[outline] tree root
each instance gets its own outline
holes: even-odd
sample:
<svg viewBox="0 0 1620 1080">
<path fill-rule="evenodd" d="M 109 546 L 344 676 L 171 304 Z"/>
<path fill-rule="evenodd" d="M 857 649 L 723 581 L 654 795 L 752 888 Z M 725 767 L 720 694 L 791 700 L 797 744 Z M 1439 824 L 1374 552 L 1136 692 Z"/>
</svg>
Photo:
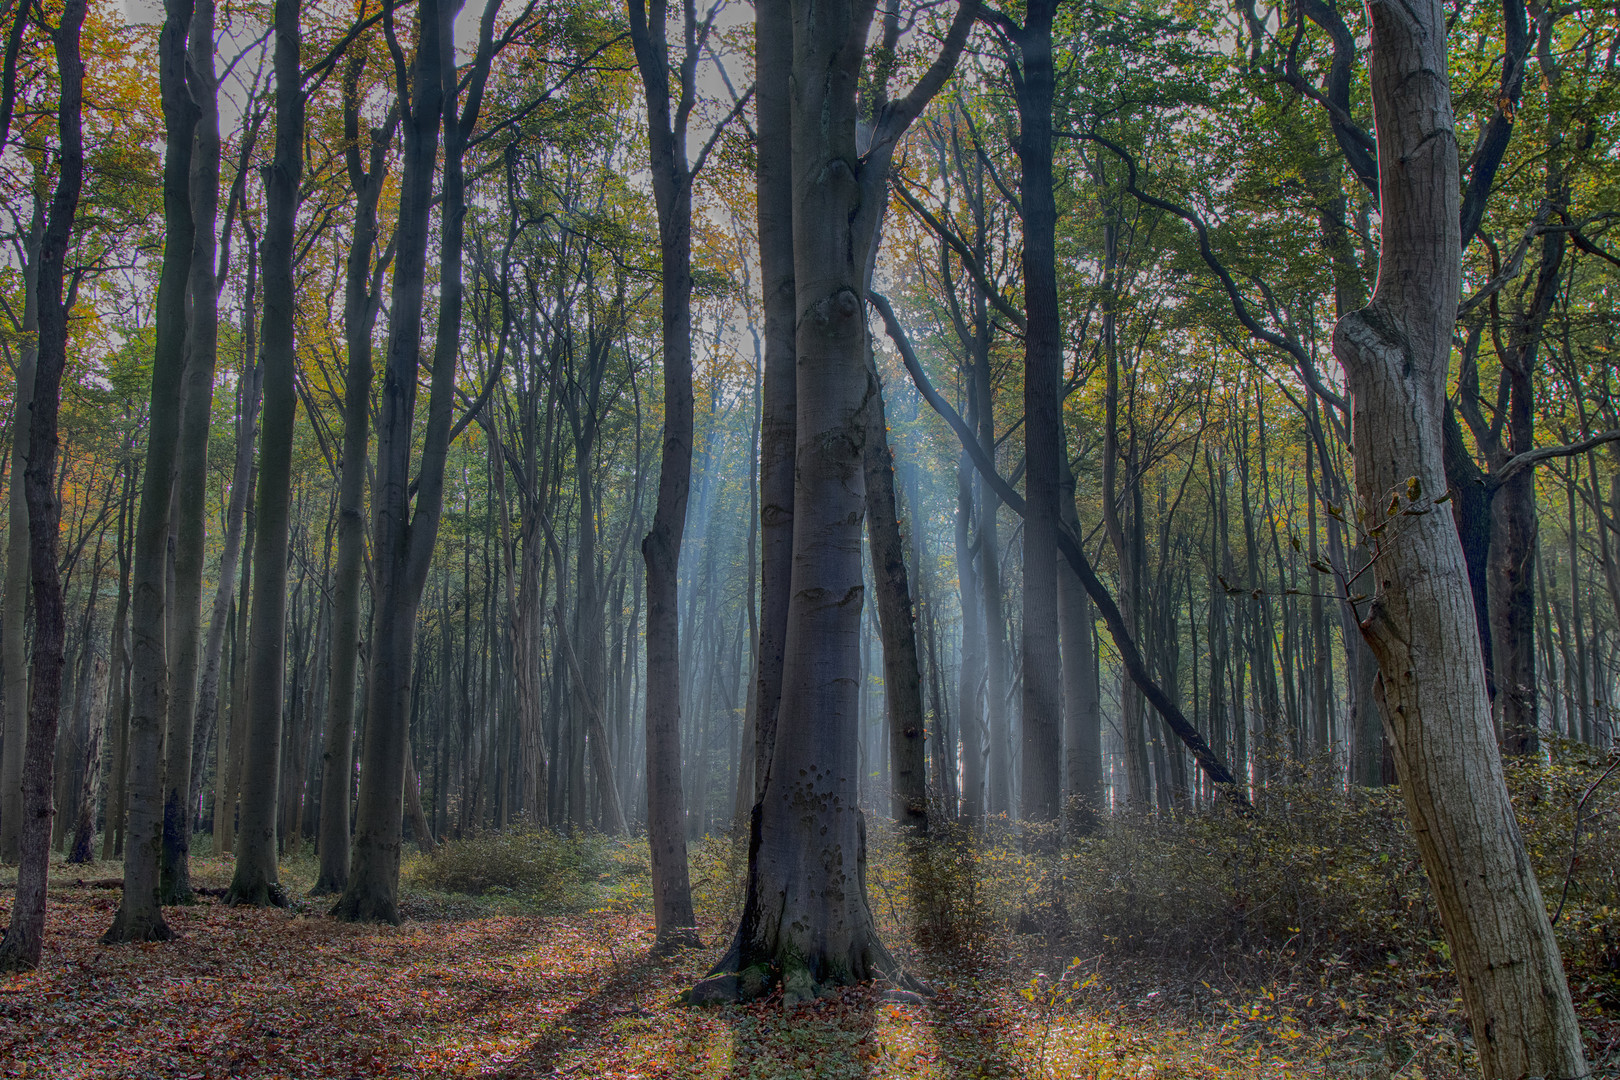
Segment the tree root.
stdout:
<svg viewBox="0 0 1620 1080">
<path fill-rule="evenodd" d="M 234 882 L 226 891 L 222 899 L 227 906 L 275 907 L 285 908 L 291 905 L 285 891 L 277 883 L 261 882 L 248 885 L 239 885 Z"/>
<path fill-rule="evenodd" d="M 875 965 L 869 979 L 849 980 L 834 978 L 817 980 L 804 962 L 792 962 L 781 966 L 761 963 L 736 971 L 715 971 L 681 994 L 678 1003 L 693 1006 L 740 1004 L 761 1000 L 780 988 L 784 1005 L 792 1005 L 830 996 L 843 987 L 865 983 L 877 985 L 888 984 L 885 999 L 904 1003 L 919 1004 L 933 996 L 932 990 L 921 980 L 904 969 L 885 952 L 882 965 Z"/>
<path fill-rule="evenodd" d="M 395 902 L 391 898 L 373 896 L 365 897 L 345 893 L 329 911 L 330 916 L 341 921 L 360 923 L 384 923 L 397 926 L 403 922 Z"/>
<path fill-rule="evenodd" d="M 103 944 L 118 944 L 173 940 L 176 936 L 163 919 L 160 910 L 134 914 L 127 905 L 119 908 L 113 924 L 101 939 Z"/>
</svg>

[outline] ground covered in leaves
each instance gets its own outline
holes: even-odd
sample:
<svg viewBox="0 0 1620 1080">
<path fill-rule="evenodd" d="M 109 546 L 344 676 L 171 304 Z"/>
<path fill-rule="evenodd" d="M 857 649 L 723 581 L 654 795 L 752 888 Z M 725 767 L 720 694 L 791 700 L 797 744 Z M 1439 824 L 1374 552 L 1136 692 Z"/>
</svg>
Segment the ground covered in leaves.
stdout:
<svg viewBox="0 0 1620 1080">
<path fill-rule="evenodd" d="M 300 899 L 292 911 L 229 909 L 210 896 L 167 913 L 177 942 L 114 948 L 97 944 L 118 903 L 103 866 L 55 868 L 45 965 L 37 972 L 0 981 L 0 1076 L 92 1078 L 356 1077 L 847 1078 L 873 1077 L 988 1078 L 1448 1077 L 1465 1075 L 1466 1039 L 1444 973 L 1411 974 L 1396 991 L 1336 997 L 1304 985 L 1273 987 L 1244 997 L 1214 979 L 1181 977 L 1149 990 L 1156 972 L 1075 958 L 1042 974 L 1039 941 L 1010 938 L 969 958 L 902 948 L 936 993 L 923 1005 L 884 1001 L 878 989 L 852 989 L 833 999 L 784 1010 L 777 1003 L 694 1010 L 675 1001 L 717 956 L 726 929 L 714 917 L 702 928 L 707 948 L 650 960 L 651 930 L 634 890 L 594 909 L 540 915 L 509 899 L 458 900 L 430 891 L 410 893 L 402 927 L 348 926 L 326 919 L 318 902 Z M 202 863 L 197 878 L 206 884 L 224 875 L 222 863 Z M 1356 981 L 1326 973 L 1321 986 L 1352 987 Z"/>
<path fill-rule="evenodd" d="M 282 861 L 291 910 L 230 909 L 218 902 L 232 867 L 199 836 L 192 867 L 199 902 L 166 912 L 177 941 L 141 946 L 99 945 L 118 903 L 121 865 L 53 866 L 45 960 L 37 973 L 0 977 L 0 1077 L 189 1080 L 193 1078 L 540 1077 L 755 1080 L 780 1077 L 1083 1080 L 1464 1080 L 1477 1072 L 1450 962 L 1396 791 L 1341 791 L 1306 780 L 1265 788 L 1249 813 L 1114 814 L 1064 840 L 994 822 L 977 831 L 941 826 L 922 844 L 874 827 L 866 873 L 875 917 L 890 948 L 934 991 L 928 999 L 887 1000 L 881 987 L 855 988 L 804 1006 L 682 1007 L 677 998 L 716 962 L 739 915 L 746 858 L 741 843 L 715 838 L 692 846 L 691 879 L 704 947 L 653 960 L 646 842 L 559 834 L 524 826 L 461 838 L 404 863 L 400 927 L 352 926 L 325 917 L 331 899 L 307 896 L 317 865 L 306 843 Z M 1527 848 L 1547 896 L 1596 1080 L 1620 1079 L 1620 759 L 1570 752 L 1555 763 L 1510 772 Z M 0 923 L 10 906 L 15 870 L 0 869 Z"/>
<path fill-rule="evenodd" d="M 499 915 L 409 921 L 401 928 L 349 927 L 312 914 L 229 909 L 210 899 L 169 913 L 178 942 L 111 948 L 94 943 L 117 906 L 114 891 L 64 888 L 53 894 L 46 964 L 34 975 L 9 979 L 0 992 L 0 1074 L 33 1077 L 360 1077 L 398 1075 L 465 1077 L 998 1077 L 1020 1076 L 1173 1077 L 1298 1075 L 1296 1046 L 1279 1056 L 1262 1040 L 1224 1039 L 1222 1026 L 1190 1031 L 1175 1007 L 1144 999 L 1137 1008 L 1076 1009 L 994 971 L 930 971 L 937 997 L 924 1006 L 884 1003 L 873 990 L 850 990 L 837 999 L 785 1011 L 773 1005 L 696 1010 L 674 1004 L 679 991 L 701 976 L 713 951 L 690 951 L 663 963 L 647 959 L 648 927 L 605 910 L 554 916 Z M 1331 1057 L 1365 1075 L 1387 1075 L 1381 1044 L 1348 1038 Z"/>
</svg>

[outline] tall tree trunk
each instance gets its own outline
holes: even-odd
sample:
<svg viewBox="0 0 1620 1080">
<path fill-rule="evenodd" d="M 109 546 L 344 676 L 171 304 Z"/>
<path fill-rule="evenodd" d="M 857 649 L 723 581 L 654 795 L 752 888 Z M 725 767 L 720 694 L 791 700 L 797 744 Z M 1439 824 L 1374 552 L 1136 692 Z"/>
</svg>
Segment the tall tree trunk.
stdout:
<svg viewBox="0 0 1620 1080">
<path fill-rule="evenodd" d="M 785 0 L 762 0 L 756 6 L 754 41 L 756 61 L 755 105 L 758 122 L 756 157 L 757 227 L 761 272 L 764 349 L 759 467 L 760 507 L 760 626 L 756 678 L 754 802 L 763 792 L 773 755 L 785 655 L 793 538 L 796 419 L 795 330 L 797 319 L 793 240 L 794 216 L 790 104 L 790 80 L 793 40 L 790 4 Z"/>
<path fill-rule="evenodd" d="M 678 100 L 671 111 L 670 54 L 666 39 L 667 6 L 664 0 L 630 0 L 632 37 L 647 101 L 650 158 L 660 243 L 664 424 L 659 480 L 652 526 L 641 546 L 647 574 L 647 708 L 646 717 L 647 811 L 657 945 L 661 948 L 698 944 L 687 867 L 684 796 L 680 754 L 681 680 L 677 576 L 691 482 L 693 414 L 691 322 L 691 202 L 693 173 L 686 156 L 686 121 L 696 95 L 697 27 L 692 7 L 685 8 L 683 49 L 679 56 Z"/>
<path fill-rule="evenodd" d="M 157 300 L 156 334 L 141 503 L 137 522 L 131 605 L 131 706 L 127 758 L 127 832 L 122 903 L 104 939 L 107 943 L 166 939 L 173 936 L 160 914 L 159 897 L 162 838 L 162 737 L 170 699 L 166 612 L 170 519 L 180 434 L 185 366 L 186 313 L 195 224 L 190 205 L 190 167 L 197 112 L 185 82 L 186 40 L 192 17 L 191 0 L 169 0 L 159 42 L 160 83 L 167 130 L 164 171 L 165 245 Z"/>
<path fill-rule="evenodd" d="M 1026 820 L 1050 823 L 1059 817 L 1062 782 L 1062 711 L 1057 550 L 1060 497 L 1060 462 L 1064 453 L 1058 396 L 1063 346 L 1056 273 L 1052 114 L 1055 79 L 1052 36 L 1056 0 L 1030 0 L 1021 28 L 1003 16 L 992 21 L 1016 45 L 1016 59 L 1010 51 L 1007 61 L 1019 117 L 1020 206 L 1023 228 L 1022 263 L 1026 317 L 1024 340 L 1024 384 L 1026 467 L 1023 554 L 1021 813 Z"/>
<path fill-rule="evenodd" d="M 1528 1076 L 1579 1077 L 1589 1073 L 1559 954 L 1505 786 L 1490 716 L 1465 564 L 1449 506 L 1432 501 L 1447 489 L 1442 448 L 1446 380 L 1460 279 L 1457 158 L 1448 79 L 1445 11 L 1435 0 L 1400 7 L 1377 0 L 1369 5 L 1373 49 L 1369 72 L 1380 156 L 1381 258 L 1378 285 L 1369 307 L 1342 318 L 1333 337 L 1353 398 L 1357 493 L 1372 521 L 1384 520 L 1393 497 L 1395 517 L 1378 542 L 1377 593 L 1361 626 L 1381 668 L 1378 689 L 1407 808 L 1455 963 L 1486 1080 Z"/>
<path fill-rule="evenodd" d="M 101 744 L 106 718 L 105 706 L 108 681 L 107 661 L 96 655 L 89 664 L 85 684 L 80 690 L 82 708 L 85 716 L 84 737 L 77 774 L 79 784 L 77 813 L 67 859 L 69 863 L 83 864 L 93 860 L 96 816 L 96 791 L 99 784 L 101 765 Z"/>
<path fill-rule="evenodd" d="M 423 0 L 418 7 L 418 47 L 409 87 L 399 86 L 405 140 L 386 369 L 378 418 L 378 454 L 373 496 L 374 611 L 367 679 L 366 731 L 349 881 L 332 914 L 348 920 L 400 922 L 397 899 L 415 621 L 436 541 L 443 502 L 444 470 L 452 429 L 463 298 L 462 255 L 467 204 L 463 158 L 478 117 L 494 50 L 494 22 L 499 0 L 489 0 L 480 18 L 475 57 L 464 76 L 454 61 L 456 0 Z M 445 134 L 439 236 L 438 313 L 415 502 L 412 507 L 410 467 L 416 442 L 414 426 L 432 183 L 441 118 Z"/>
<path fill-rule="evenodd" d="M 974 515 L 974 469 L 965 452 L 959 456 L 957 471 L 957 504 L 954 524 L 955 554 L 961 622 L 957 692 L 958 734 L 960 747 L 962 799 L 961 817 L 971 824 L 979 823 L 985 815 L 986 791 L 984 740 L 985 721 L 983 688 L 986 674 L 985 634 L 983 624 L 982 589 L 977 577 L 976 561 L 971 540 L 971 526 Z M 970 410 L 969 425 L 975 420 Z"/>
<path fill-rule="evenodd" d="M 129 708 L 128 687 L 128 622 L 130 599 L 130 571 L 133 543 L 132 528 L 136 494 L 138 490 L 138 464 L 132 460 L 126 465 L 117 526 L 117 559 L 119 571 L 119 583 L 110 643 L 109 693 L 110 703 L 104 727 L 110 731 L 109 761 L 110 775 L 105 787 L 104 824 L 101 858 L 105 862 L 122 855 L 123 842 Z"/>
<path fill-rule="evenodd" d="M 26 484 L 23 478 L 30 444 L 31 407 L 38 352 L 38 264 L 44 224 L 43 202 L 36 196 L 23 269 L 25 295 L 23 320 L 18 328 L 26 337 L 19 349 L 11 430 L 11 481 L 9 486 L 5 594 L 0 613 L 0 657 L 4 680 L 4 735 L 0 769 L 0 863 L 15 864 L 19 859 L 23 822 L 23 774 L 26 740 L 29 727 L 27 625 L 30 574 Z"/>
<path fill-rule="evenodd" d="M 377 419 L 378 450 L 372 502 L 374 599 L 367 674 L 367 714 L 349 880 L 332 914 L 351 920 L 399 921 L 396 898 L 400 854 L 405 760 L 411 704 L 414 627 L 420 592 L 411 589 L 410 465 L 420 361 L 426 262 L 434 170 L 444 109 L 445 38 L 453 15 L 439 0 L 418 5 L 418 41 L 409 85 L 399 85 L 404 144 L 385 373 Z"/>
<path fill-rule="evenodd" d="M 383 262 L 373 263 L 378 232 L 377 213 L 397 111 L 391 111 L 386 126 L 369 131 L 369 154 L 361 156 L 358 89 L 363 62 L 358 54 L 346 64 L 343 84 L 346 167 L 355 199 L 355 230 L 345 269 L 344 328 L 348 366 L 345 388 L 343 437 L 338 500 L 337 560 L 333 595 L 333 624 L 329 662 L 330 706 L 323 750 L 318 846 L 321 861 L 313 894 L 340 893 L 348 883 L 350 795 L 352 786 L 354 708 L 360 638 L 365 542 L 365 484 L 368 465 L 369 425 L 373 376 L 372 333 L 380 299 Z"/>
<path fill-rule="evenodd" d="M 779 979 L 787 1003 L 811 997 L 818 985 L 856 982 L 880 973 L 901 975 L 876 934 L 865 891 L 865 822 L 858 806 L 857 670 L 863 594 L 860 534 L 865 507 L 862 465 L 866 379 L 865 274 L 887 191 L 888 166 L 895 142 L 947 77 L 967 37 L 977 4 L 959 6 L 941 53 L 910 95 L 881 109 L 865 154 L 857 151 L 858 88 L 872 7 L 857 3 L 795 1 L 792 6 L 793 45 L 791 122 L 797 331 L 797 468 L 787 645 L 774 753 L 751 827 L 748 884 L 742 922 L 719 971 L 755 971 L 758 986 L 729 974 L 716 975 L 732 993 L 755 993 Z"/>
<path fill-rule="evenodd" d="M 164 777 L 160 898 L 164 904 L 190 901 L 189 856 L 193 738 L 200 653 L 202 578 L 206 554 L 205 537 L 207 453 L 212 415 L 214 371 L 218 352 L 215 221 L 219 202 L 220 144 L 214 61 L 214 0 L 196 0 L 187 45 L 187 82 L 196 117 L 189 183 L 193 246 L 189 270 L 189 313 L 179 454 L 179 484 L 174 501 L 178 519 L 173 525 L 176 538 L 170 673 L 171 682 L 164 739 Z"/>
<path fill-rule="evenodd" d="M 1103 772 L 1101 706 L 1094 619 L 1091 602 L 1073 569 L 1064 564 L 1058 566 L 1058 619 L 1062 642 L 1064 793 L 1072 814 L 1069 825 L 1074 829 L 1089 829 L 1103 809 L 1105 796 Z M 1066 457 L 1060 461 L 1061 515 L 1074 535 L 1082 535 L 1075 500 L 1075 481 Z"/>
<path fill-rule="evenodd" d="M 892 814 L 895 822 L 924 834 L 928 826 L 925 723 L 914 615 L 895 491 L 893 456 L 889 446 L 882 387 L 869 351 L 867 359 L 868 390 L 863 467 L 871 565 L 882 637 L 884 688 L 891 767 Z"/>
<path fill-rule="evenodd" d="M 276 89 L 276 133 L 273 163 L 265 172 L 266 220 L 262 249 L 263 317 L 260 333 L 263 374 L 263 430 L 257 478 L 252 560 L 256 579 L 252 592 L 247 672 L 253 690 L 246 701 L 235 867 L 226 902 L 258 906 L 286 904 L 277 864 L 277 799 L 280 774 L 286 638 L 291 453 L 297 402 L 295 383 L 297 357 L 295 336 L 294 230 L 302 171 L 305 96 L 300 80 L 301 0 L 275 0 L 273 24 Z"/>
<path fill-rule="evenodd" d="M 65 623 L 57 556 L 62 508 L 57 497 L 58 414 L 67 347 L 67 319 L 72 289 L 65 290 L 65 264 L 83 183 L 82 96 L 84 70 L 79 41 L 87 7 L 85 0 L 66 0 L 52 37 L 59 76 L 58 130 L 60 138 L 57 188 L 53 194 L 40 247 L 38 276 L 39 338 L 27 461 L 23 476 L 27 501 L 35 630 L 28 731 L 23 772 L 23 822 L 15 897 L 4 939 L 0 941 L 0 970 L 30 969 L 39 965 L 44 937 L 50 832 L 52 764 L 61 702 Z"/>
</svg>

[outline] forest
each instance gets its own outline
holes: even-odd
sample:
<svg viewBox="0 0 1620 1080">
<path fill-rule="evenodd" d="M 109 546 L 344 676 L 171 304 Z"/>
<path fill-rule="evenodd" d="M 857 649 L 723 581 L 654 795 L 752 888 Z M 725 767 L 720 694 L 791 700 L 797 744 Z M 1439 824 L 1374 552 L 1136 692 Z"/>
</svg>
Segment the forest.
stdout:
<svg viewBox="0 0 1620 1080">
<path fill-rule="evenodd" d="M 1620 9 L 1579 0 L 472 0 L 0 0 L 0 710 L 0 1075 L 30 1077 L 516 1077 L 1593 1080 L 1620 1074 Z"/>
</svg>

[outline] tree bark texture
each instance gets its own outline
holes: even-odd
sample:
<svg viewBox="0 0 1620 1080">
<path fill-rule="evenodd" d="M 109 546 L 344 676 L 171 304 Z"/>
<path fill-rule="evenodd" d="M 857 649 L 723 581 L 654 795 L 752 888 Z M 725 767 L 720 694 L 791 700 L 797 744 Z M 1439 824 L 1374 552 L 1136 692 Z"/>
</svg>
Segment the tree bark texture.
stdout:
<svg viewBox="0 0 1620 1080">
<path fill-rule="evenodd" d="M 1056 273 L 1056 210 L 1053 183 L 1052 109 L 1055 84 L 1052 32 L 1056 0 L 1030 0 L 1022 28 L 1008 24 L 1006 32 L 1017 47 L 1017 59 L 1008 62 L 1019 119 L 1018 152 L 1023 235 L 1022 258 L 1026 320 L 1024 339 L 1024 385 L 1026 466 L 1023 553 L 1021 812 L 1026 820 L 1048 822 L 1059 818 L 1062 784 L 1062 675 L 1057 628 L 1059 621 L 1057 533 L 1059 523 L 1060 463 L 1064 454 L 1059 393 L 1063 348 Z"/>
<path fill-rule="evenodd" d="M 1457 157 L 1448 77 L 1445 9 L 1435 0 L 1405 5 L 1370 2 L 1373 53 L 1369 72 L 1380 157 L 1381 255 L 1378 284 L 1370 305 L 1341 319 L 1333 344 L 1354 397 L 1353 434 L 1358 495 L 1377 535 L 1376 591 L 1361 628 L 1379 664 L 1378 694 L 1409 816 L 1455 963 L 1486 1080 L 1589 1075 L 1559 953 L 1507 793 L 1490 716 L 1468 575 L 1449 504 L 1432 501 L 1447 489 L 1442 447 L 1447 370 L 1460 281 Z"/>
<path fill-rule="evenodd" d="M 61 505 L 57 497 L 58 415 L 67 348 L 67 303 L 64 293 L 65 264 L 83 183 L 82 96 L 84 70 L 79 40 L 87 9 L 86 0 L 67 0 L 53 34 L 60 88 L 58 108 L 59 171 L 39 251 L 39 340 L 27 461 L 23 476 L 27 501 L 35 630 L 30 689 L 29 731 L 24 750 L 22 825 L 16 892 L 5 937 L 0 942 L 0 970 L 31 969 L 40 963 L 44 936 L 50 835 L 53 812 L 51 789 L 64 666 L 65 621 L 58 563 Z"/>
<path fill-rule="evenodd" d="M 263 381 L 263 427 L 257 476 L 253 560 L 255 578 L 251 599 L 247 673 L 253 692 L 247 697 L 240 779 L 235 871 L 226 896 L 227 903 L 261 906 L 286 904 L 278 875 L 277 810 L 282 758 L 282 722 L 286 644 L 288 548 L 292 444 L 297 402 L 295 383 L 297 356 L 295 334 L 294 228 L 301 180 L 305 101 L 299 68 L 301 0 L 275 0 L 273 24 L 276 101 L 276 137 L 272 164 L 264 173 L 266 217 L 262 256 L 263 317 L 260 334 Z"/>
<path fill-rule="evenodd" d="M 976 5 L 960 6 L 940 56 L 906 99 L 883 106 L 864 156 L 856 149 L 859 87 L 872 6 L 856 1 L 797 0 L 792 5 L 792 136 L 797 382 L 793 551 L 785 661 L 774 751 L 751 825 L 748 886 L 738 937 L 717 970 L 739 973 L 739 991 L 753 993 L 779 980 L 787 1002 L 809 998 L 819 985 L 852 983 L 880 974 L 901 975 L 876 933 L 865 892 L 865 821 L 858 806 L 860 633 L 863 596 L 861 525 L 865 510 L 863 460 L 867 403 L 865 285 L 871 245 L 886 202 L 888 164 L 895 141 L 947 77 L 966 38 Z"/>
<path fill-rule="evenodd" d="M 893 455 L 889 446 L 882 387 L 869 351 L 867 362 L 869 380 L 863 465 L 869 550 L 883 645 L 884 695 L 888 724 L 892 816 L 897 823 L 924 834 L 928 827 L 925 721 L 913 606 L 895 490 Z"/>
<path fill-rule="evenodd" d="M 763 298 L 764 358 L 760 436 L 760 622 L 756 684 L 753 779 L 756 799 L 762 793 L 773 753 L 785 653 L 792 552 L 796 415 L 795 332 L 797 310 L 793 258 L 794 219 L 789 75 L 792 62 L 792 11 L 788 0 L 758 0 L 754 40 L 756 60 L 755 106 L 759 124 L 756 145 L 757 226 Z"/>
<path fill-rule="evenodd" d="M 442 513 L 445 462 L 452 426 L 463 297 L 462 254 L 467 203 L 463 159 L 480 110 L 492 56 L 496 0 L 490 0 L 481 15 L 476 53 L 463 83 L 455 63 L 453 23 L 459 6 L 454 0 L 428 0 L 418 5 L 418 46 L 410 86 L 399 86 L 404 143 L 387 357 L 378 416 L 378 453 L 373 495 L 374 610 L 367 681 L 366 733 L 348 884 L 332 912 L 342 919 L 398 923 L 398 884 L 415 625 Z M 433 177 L 441 118 L 444 132 L 443 178 L 439 220 L 439 306 L 429 383 L 429 399 L 413 511 L 410 468 L 415 441 L 414 425 Z"/>
<path fill-rule="evenodd" d="M 175 493 L 176 535 L 169 697 L 164 740 L 163 814 L 160 895 L 163 904 L 190 901 L 189 858 L 193 737 L 200 652 L 202 579 L 206 555 L 207 453 L 213 402 L 213 383 L 218 344 L 215 223 L 219 202 L 220 142 L 214 66 L 214 0 L 196 0 L 187 43 L 187 85 L 196 116 L 189 182 L 193 250 L 189 270 L 189 306 L 178 471 L 180 482 Z"/>
<path fill-rule="evenodd" d="M 355 231 L 345 266 L 344 329 L 348 367 L 344 392 L 344 420 L 339 482 L 337 542 L 329 671 L 330 702 L 323 749 L 318 844 L 320 863 L 314 894 L 341 893 L 348 883 L 354 713 L 360 640 L 365 543 L 365 485 L 368 468 L 369 428 L 373 379 L 372 333 L 380 299 L 382 266 L 372 262 L 378 235 L 378 208 L 396 114 L 392 112 L 386 128 L 370 130 L 368 152 L 362 157 L 359 120 L 359 82 L 361 62 L 358 56 L 346 65 L 343 82 L 346 168 L 355 199 Z"/>
<path fill-rule="evenodd" d="M 190 204 L 190 165 L 197 114 L 185 82 L 186 43 L 193 12 L 191 0 L 168 0 L 159 41 L 159 76 L 167 133 L 164 167 L 165 246 L 157 298 L 155 343 L 141 502 L 137 522 L 131 601 L 131 677 L 126 784 L 126 832 L 123 900 L 105 939 L 108 943 L 166 939 L 173 935 L 162 919 L 159 903 L 162 834 L 162 738 L 170 700 L 166 613 L 170 517 L 180 434 L 187 325 L 186 312 L 194 227 Z"/>
<path fill-rule="evenodd" d="M 38 352 L 36 336 L 33 344 L 26 342 L 19 349 L 12 430 L 11 481 L 9 486 L 5 594 L 0 611 L 0 659 L 4 680 L 4 724 L 3 754 L 0 758 L 0 863 L 15 864 L 19 857 L 23 818 L 23 766 L 28 727 L 28 658 L 26 637 L 30 574 L 26 486 L 23 473 L 29 450 L 32 397 Z M 43 225 L 43 211 L 37 199 L 24 265 L 25 305 L 21 330 L 27 335 L 38 335 L 38 264 Z"/>
<path fill-rule="evenodd" d="M 685 806 L 681 764 L 681 677 L 677 578 L 691 482 L 693 411 L 691 324 L 691 175 L 685 155 L 686 119 L 694 101 L 695 28 L 690 12 L 686 19 L 687 46 L 681 57 L 679 99 L 672 114 L 665 2 L 630 0 L 632 37 L 647 99 L 652 179 L 659 225 L 663 367 L 664 425 L 660 470 L 653 521 L 641 547 L 647 573 L 647 657 L 646 752 L 648 828 L 658 946 L 697 945 L 687 866 Z"/>
</svg>

